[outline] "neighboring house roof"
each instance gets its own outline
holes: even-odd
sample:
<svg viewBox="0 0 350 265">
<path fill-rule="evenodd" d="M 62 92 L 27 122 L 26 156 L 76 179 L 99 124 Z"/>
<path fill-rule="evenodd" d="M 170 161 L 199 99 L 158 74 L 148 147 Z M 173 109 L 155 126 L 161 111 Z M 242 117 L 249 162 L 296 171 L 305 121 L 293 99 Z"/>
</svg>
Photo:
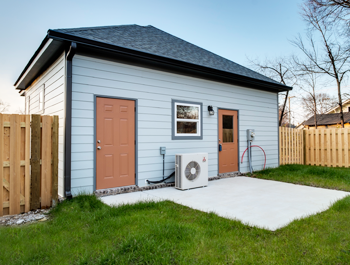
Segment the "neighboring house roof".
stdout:
<svg viewBox="0 0 350 265">
<path fill-rule="evenodd" d="M 57 42 L 63 43 L 74 42 L 78 43 L 78 50 L 81 45 L 113 51 L 125 55 L 138 57 L 149 61 L 160 62 L 170 65 L 186 68 L 193 72 L 208 73 L 208 79 L 212 73 L 217 76 L 238 81 L 244 83 L 259 87 L 259 86 L 274 90 L 281 92 L 293 89 L 256 72 L 206 50 L 163 31 L 152 26 L 126 25 L 121 26 L 113 26 L 61 29 L 49 30 L 46 37 L 16 82 L 15 86 L 19 89 L 24 89 L 34 77 L 34 75 L 38 75 L 40 71 L 44 66 L 46 62 L 44 60 L 37 62 L 36 58 L 40 55 L 46 55 L 47 59 L 50 51 L 41 51 L 46 47 L 49 40 L 54 40 L 51 49 L 51 54 L 62 48 L 62 45 Z M 28 70 L 32 70 L 32 74 L 23 81 L 23 77 L 28 74 Z M 37 66 L 33 71 L 31 68 L 35 62 Z"/>
<path fill-rule="evenodd" d="M 340 109 L 339 105 L 336 106 L 331 109 L 326 112 L 329 113 L 338 109 Z M 345 100 L 342 102 L 342 106 L 343 105 L 350 103 L 350 98 Z"/>
<path fill-rule="evenodd" d="M 317 125 L 329 125 L 340 124 L 341 122 L 340 117 L 340 113 L 334 113 L 330 114 L 317 114 L 316 117 L 317 121 Z M 313 116 L 307 120 L 303 123 L 303 125 L 312 126 L 316 125 L 315 124 L 314 120 L 314 116 Z M 350 123 L 350 112 L 344 112 L 344 123 Z"/>
</svg>

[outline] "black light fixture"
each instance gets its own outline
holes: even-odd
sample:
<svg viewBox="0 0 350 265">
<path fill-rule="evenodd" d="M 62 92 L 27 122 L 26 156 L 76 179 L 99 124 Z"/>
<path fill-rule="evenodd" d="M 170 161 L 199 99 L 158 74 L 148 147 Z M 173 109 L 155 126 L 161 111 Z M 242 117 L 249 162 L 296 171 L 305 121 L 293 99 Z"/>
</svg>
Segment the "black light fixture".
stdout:
<svg viewBox="0 0 350 265">
<path fill-rule="evenodd" d="M 212 106 L 210 105 L 209 104 L 208 109 L 209 115 L 214 115 L 214 111 Z"/>
</svg>

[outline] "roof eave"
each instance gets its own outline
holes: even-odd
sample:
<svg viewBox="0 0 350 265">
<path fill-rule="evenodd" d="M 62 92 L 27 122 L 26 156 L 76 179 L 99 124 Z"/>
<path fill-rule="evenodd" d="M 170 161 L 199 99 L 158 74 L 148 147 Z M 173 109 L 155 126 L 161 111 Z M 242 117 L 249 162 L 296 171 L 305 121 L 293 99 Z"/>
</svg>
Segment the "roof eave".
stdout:
<svg viewBox="0 0 350 265">
<path fill-rule="evenodd" d="M 46 35 L 42 42 L 25 67 L 14 84 L 15 88 L 21 91 L 26 89 L 28 85 L 30 85 L 37 76 L 41 74 L 52 61 L 52 60 L 57 58 L 55 56 L 63 51 L 63 46 L 62 42 L 55 41 L 47 35 Z"/>
</svg>

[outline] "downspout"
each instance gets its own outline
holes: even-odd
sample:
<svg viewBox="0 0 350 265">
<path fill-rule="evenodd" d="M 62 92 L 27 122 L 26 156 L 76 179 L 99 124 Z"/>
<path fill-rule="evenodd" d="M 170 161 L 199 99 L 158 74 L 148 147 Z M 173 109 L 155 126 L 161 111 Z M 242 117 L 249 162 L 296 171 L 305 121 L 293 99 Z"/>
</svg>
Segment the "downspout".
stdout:
<svg viewBox="0 0 350 265">
<path fill-rule="evenodd" d="M 65 195 L 66 199 L 72 199 L 71 186 L 71 136 L 72 114 L 72 60 L 76 52 L 77 46 L 76 42 L 72 42 L 69 50 L 66 56 L 67 63 L 66 70 L 66 97 L 65 104 L 66 102 L 65 111 L 65 161 L 64 165 L 65 185 Z"/>
</svg>

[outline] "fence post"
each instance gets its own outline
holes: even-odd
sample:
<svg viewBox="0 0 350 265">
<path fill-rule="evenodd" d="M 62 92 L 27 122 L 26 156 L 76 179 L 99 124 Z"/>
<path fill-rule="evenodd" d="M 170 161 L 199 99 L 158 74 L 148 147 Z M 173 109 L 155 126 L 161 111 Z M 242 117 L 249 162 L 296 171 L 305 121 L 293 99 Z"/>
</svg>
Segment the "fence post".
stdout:
<svg viewBox="0 0 350 265">
<path fill-rule="evenodd" d="M 32 115 L 31 134 L 31 160 L 30 165 L 31 163 L 31 198 L 30 209 L 36 209 L 40 208 L 40 191 L 41 187 L 40 178 L 40 146 L 41 132 L 40 127 L 41 115 Z"/>
<path fill-rule="evenodd" d="M 0 112 L 0 164 L 1 162 L 0 167 L 0 216 L 4 215 L 3 214 L 3 180 L 4 174 L 3 161 L 4 163 L 3 155 L 4 137 L 4 123 L 3 116 Z"/>
<path fill-rule="evenodd" d="M 59 131 L 58 133 L 59 125 L 59 121 L 58 116 L 53 116 L 52 119 L 52 170 L 52 198 L 52 206 L 56 206 L 58 199 L 58 137 Z"/>
<path fill-rule="evenodd" d="M 9 203 L 10 201 L 9 210 L 9 214 L 11 215 L 20 213 L 20 150 L 21 136 L 20 121 L 20 117 L 17 113 L 10 116 L 10 194 Z"/>
<path fill-rule="evenodd" d="M 42 129 L 41 158 L 41 208 L 46 208 L 50 207 L 51 203 L 51 192 L 52 188 L 51 177 L 52 172 L 51 165 L 52 161 L 51 160 L 52 153 L 51 146 L 51 131 L 52 125 L 51 116 L 42 116 Z"/>
</svg>

